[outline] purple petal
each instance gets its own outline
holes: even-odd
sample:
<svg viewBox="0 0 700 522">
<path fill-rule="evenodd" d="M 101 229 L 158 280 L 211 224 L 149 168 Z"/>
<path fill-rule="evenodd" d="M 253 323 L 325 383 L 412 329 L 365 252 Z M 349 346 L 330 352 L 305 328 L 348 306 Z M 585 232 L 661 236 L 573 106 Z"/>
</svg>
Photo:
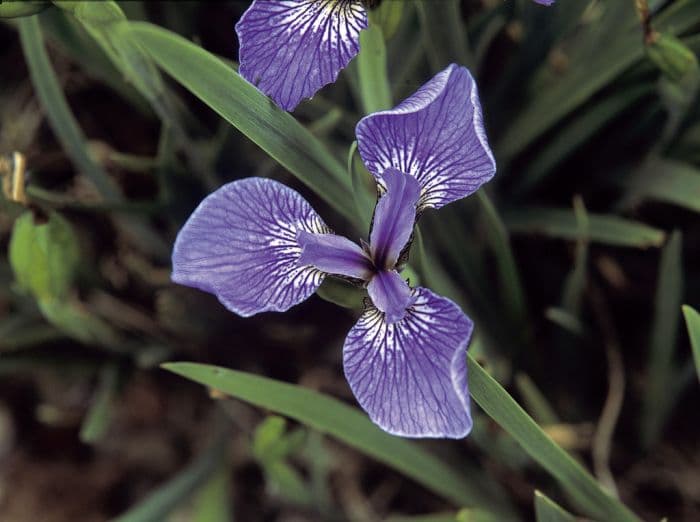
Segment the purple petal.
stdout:
<svg viewBox="0 0 700 522">
<path fill-rule="evenodd" d="M 203 200 L 177 235 L 172 259 L 173 265 L 172 281 L 214 293 L 229 310 L 246 317 L 265 311 L 284 311 L 310 297 L 321 284 L 325 274 L 312 267 L 297 265 L 302 250 L 296 238 L 300 232 L 327 233 L 329 229 L 309 204 L 298 193 L 276 181 L 260 178 L 249 178 L 236 181 L 223 186 Z"/>
<path fill-rule="evenodd" d="M 473 327 L 472 323 L 456 304 L 423 288 L 416 288 L 416 301 L 403 320 L 392 325 L 386 323 L 378 310 L 372 308 L 364 313 L 349 333 L 344 346 L 344 371 L 351 388 L 360 404 L 379 427 L 392 434 L 410 437 L 436 437 L 463 438 L 470 432 L 472 425 L 467 385 L 466 351 Z"/>
<path fill-rule="evenodd" d="M 534 0 L 536 3 L 547 6 L 550 6 L 554 4 L 555 0 Z"/>
<path fill-rule="evenodd" d="M 376 206 L 370 240 L 372 254 L 376 265 L 381 268 L 393 269 L 403 248 L 408 241 L 413 231 L 416 213 L 416 208 L 420 195 L 420 187 L 416 179 L 393 168 L 388 168 L 383 174 L 381 178 L 387 192 L 381 197 Z"/>
<path fill-rule="evenodd" d="M 434 77 L 415 93 L 393 109 L 372 114 L 363 118 L 356 127 L 359 150 L 366 166 L 381 184 L 380 176 L 389 166 L 416 177 L 421 187 L 421 197 L 420 206 L 439 208 L 451 202 L 468 196 L 493 177 L 496 167 L 494 158 L 487 142 L 476 84 L 467 68 L 452 64 Z"/>
<path fill-rule="evenodd" d="M 320 270 L 327 273 L 347 276 L 369 281 L 373 273 L 373 266 L 370 259 L 361 247 L 344 237 L 333 234 L 316 234 L 300 231 L 298 238 L 299 245 L 303 248 L 299 261 L 299 265 L 311 265 Z"/>
<path fill-rule="evenodd" d="M 389 324 L 393 324 L 402 319 L 406 314 L 408 309 L 415 301 L 410 288 L 405 280 L 394 270 L 389 271 L 383 270 L 377 273 L 371 280 L 367 288 L 370 297 L 374 305 L 377 309 L 385 314 L 385 322 Z"/>
<path fill-rule="evenodd" d="M 367 26 L 367 14 L 360 1 L 298 0 L 255 0 L 236 25 L 240 45 L 239 58 L 240 62 L 239 73 L 272 98 L 283 110 L 292 111 L 302 99 L 311 97 L 322 87 L 335 81 L 339 73 L 359 51 L 359 32 Z"/>
</svg>

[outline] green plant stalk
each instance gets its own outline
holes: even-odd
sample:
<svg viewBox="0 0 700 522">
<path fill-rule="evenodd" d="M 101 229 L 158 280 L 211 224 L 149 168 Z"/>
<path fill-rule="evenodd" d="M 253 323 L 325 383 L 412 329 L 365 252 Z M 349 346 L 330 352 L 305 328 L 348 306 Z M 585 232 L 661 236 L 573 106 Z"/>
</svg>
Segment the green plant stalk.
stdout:
<svg viewBox="0 0 700 522">
<path fill-rule="evenodd" d="M 386 50 L 383 33 L 380 27 L 374 23 L 370 23 L 369 27 L 360 33 L 360 52 L 357 57 L 357 66 L 360 96 L 365 115 L 392 108 L 392 98 L 387 71 L 387 63 Z"/>
<path fill-rule="evenodd" d="M 482 188 L 476 195 L 488 232 L 488 237 L 496 259 L 501 287 L 502 301 L 508 309 L 513 320 L 523 332 L 527 332 L 528 316 L 524 291 L 507 230 L 493 203 Z"/>
</svg>

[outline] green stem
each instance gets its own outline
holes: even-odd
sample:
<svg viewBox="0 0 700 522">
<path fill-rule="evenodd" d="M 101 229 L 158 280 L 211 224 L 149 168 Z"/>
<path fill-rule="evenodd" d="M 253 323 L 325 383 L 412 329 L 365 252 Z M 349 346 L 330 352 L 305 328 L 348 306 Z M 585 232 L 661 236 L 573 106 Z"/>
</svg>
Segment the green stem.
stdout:
<svg viewBox="0 0 700 522">
<path fill-rule="evenodd" d="M 361 49 L 357 59 L 358 68 L 359 90 L 364 112 L 368 114 L 392 108 L 391 90 L 388 77 L 387 68 L 386 50 L 383 33 L 378 25 L 370 24 L 370 26 L 360 34 L 360 45 Z"/>
</svg>

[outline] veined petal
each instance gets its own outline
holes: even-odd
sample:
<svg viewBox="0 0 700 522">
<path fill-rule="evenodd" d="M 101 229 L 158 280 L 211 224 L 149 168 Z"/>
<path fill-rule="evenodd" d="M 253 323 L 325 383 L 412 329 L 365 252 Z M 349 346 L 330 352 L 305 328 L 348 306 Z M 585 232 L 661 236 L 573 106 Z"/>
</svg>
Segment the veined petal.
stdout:
<svg viewBox="0 0 700 522">
<path fill-rule="evenodd" d="M 393 269 L 403 248 L 408 241 L 413 231 L 416 213 L 416 209 L 420 196 L 420 186 L 415 178 L 390 167 L 382 174 L 382 181 L 386 188 L 385 194 L 379 199 L 375 211 L 372 229 L 370 236 L 370 246 L 375 264 L 380 268 Z"/>
<path fill-rule="evenodd" d="M 421 187 L 420 206 L 438 208 L 469 195 L 493 177 L 496 169 L 495 160 L 487 142 L 476 84 L 467 68 L 452 64 L 434 77 L 415 93 L 393 109 L 368 115 L 359 122 L 356 129 L 359 151 L 367 168 L 382 185 L 381 175 L 389 166 L 416 177 Z"/>
<path fill-rule="evenodd" d="M 310 297 L 321 284 L 324 274 L 315 268 L 298 264 L 302 249 L 297 240 L 299 232 L 328 233 L 328 228 L 309 203 L 296 192 L 276 181 L 260 178 L 247 178 L 224 185 L 202 201 L 178 234 L 173 253 L 173 281 L 215 294 L 228 309 L 244 317 L 265 311 L 284 311 Z"/>
<path fill-rule="evenodd" d="M 301 230 L 298 235 L 298 242 L 302 249 L 301 257 L 298 262 L 300 266 L 310 265 L 326 273 L 346 276 L 366 280 L 371 278 L 373 271 L 372 262 L 362 248 L 347 238 L 333 234 L 315 234 Z"/>
<path fill-rule="evenodd" d="M 371 280 L 367 288 L 370 297 L 374 305 L 377 309 L 385 314 L 384 319 L 386 323 L 391 324 L 401 320 L 406 314 L 408 309 L 415 301 L 410 288 L 405 280 L 394 270 L 381 270 Z"/>
<path fill-rule="evenodd" d="M 347 336 L 344 347 L 344 371 L 351 388 L 361 406 L 367 411 L 372 421 L 387 432 L 400 436 L 462 438 L 470 432 L 472 423 L 467 385 L 466 351 L 473 327 L 472 323 L 456 304 L 423 288 L 416 288 L 415 293 L 416 301 L 402 320 L 394 324 L 387 324 L 379 310 L 370 309 L 363 314 Z"/>
<path fill-rule="evenodd" d="M 344 68 L 359 51 L 359 32 L 367 26 L 367 12 L 359 0 L 255 0 L 236 25 L 240 45 L 239 58 L 240 62 L 239 73 L 271 98 L 283 109 L 289 111 L 293 110 L 301 100 L 312 96 L 322 87 L 335 81 L 340 70 Z"/>
</svg>

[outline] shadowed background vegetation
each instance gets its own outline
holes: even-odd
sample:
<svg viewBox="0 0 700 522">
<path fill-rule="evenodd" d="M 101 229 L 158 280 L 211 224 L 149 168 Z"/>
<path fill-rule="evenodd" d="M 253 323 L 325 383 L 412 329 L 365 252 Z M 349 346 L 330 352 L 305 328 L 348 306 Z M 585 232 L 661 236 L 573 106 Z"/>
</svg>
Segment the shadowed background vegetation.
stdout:
<svg viewBox="0 0 700 522">
<path fill-rule="evenodd" d="M 258 521 L 335 520 L 413 522 L 524 520 L 696 520 L 700 519 L 700 426 L 697 421 L 700 348 L 700 119 L 700 2 L 693 0 L 648 1 L 622 0 L 561 0 L 548 9 L 527 0 L 384 0 L 372 16 L 372 28 L 363 35 L 361 53 L 337 80 L 288 116 L 237 75 L 235 23 L 251 2 L 4 2 L 0 4 L 0 173 L 0 519 L 4 521 Z M 475 428 L 465 441 L 409 441 L 382 434 L 357 407 L 341 371 L 343 338 L 361 311 L 363 294 L 330 279 L 313 298 L 284 314 L 268 313 L 244 320 L 226 311 L 213 296 L 170 283 L 170 253 L 177 230 L 202 198 L 223 183 L 248 176 L 274 177 L 300 191 L 336 231 L 365 238 L 376 194 L 354 146 L 354 125 L 365 113 L 398 103 L 452 61 L 468 66 L 478 82 L 489 138 L 499 167 L 495 178 L 477 194 L 422 217 L 409 262 L 411 279 L 458 302 L 477 324 L 468 362 Z"/>
</svg>

